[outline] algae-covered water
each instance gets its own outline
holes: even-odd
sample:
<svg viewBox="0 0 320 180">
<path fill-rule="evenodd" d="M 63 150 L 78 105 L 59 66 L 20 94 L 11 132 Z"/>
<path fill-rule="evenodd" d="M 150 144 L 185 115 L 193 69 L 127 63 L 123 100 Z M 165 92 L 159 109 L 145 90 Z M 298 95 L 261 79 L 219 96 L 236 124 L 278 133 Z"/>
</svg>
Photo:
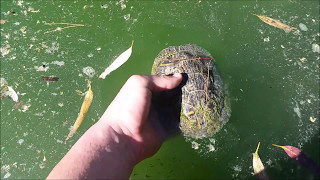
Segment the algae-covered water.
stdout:
<svg viewBox="0 0 320 180">
<path fill-rule="evenodd" d="M 97 121 L 127 79 L 134 74 L 150 74 L 153 61 L 157 54 L 166 47 L 192 43 L 203 47 L 213 55 L 229 92 L 232 111 L 231 117 L 223 129 L 212 137 L 200 140 L 186 139 L 181 135 L 167 141 L 156 155 L 135 166 L 131 179 L 253 179 L 252 154 L 260 141 L 259 155 L 265 166 L 270 179 L 315 179 L 312 171 L 301 167 L 286 155 L 284 151 L 270 144 L 290 145 L 301 149 L 319 165 L 319 58 L 319 1 L 163 1 L 82 1 L 78 0 L 50 1 L 31 1 L 15 0 L 1 2 L 1 76 L 18 94 L 18 103 L 6 97 L 1 99 L 1 178 L 18 179 L 43 179 L 83 133 Z M 86 118 L 76 134 L 65 144 L 63 143 L 78 114 L 83 98 L 76 90 L 86 92 L 88 78 L 92 81 L 94 99 Z M 132 56 L 123 66 L 102 80 L 98 77 L 113 60 L 130 46 L 132 40 L 134 40 Z M 270 26 L 251 13 L 271 17 L 296 28 L 290 32 Z M 60 81 L 47 83 L 41 80 L 42 75 L 58 77 Z"/>
</svg>

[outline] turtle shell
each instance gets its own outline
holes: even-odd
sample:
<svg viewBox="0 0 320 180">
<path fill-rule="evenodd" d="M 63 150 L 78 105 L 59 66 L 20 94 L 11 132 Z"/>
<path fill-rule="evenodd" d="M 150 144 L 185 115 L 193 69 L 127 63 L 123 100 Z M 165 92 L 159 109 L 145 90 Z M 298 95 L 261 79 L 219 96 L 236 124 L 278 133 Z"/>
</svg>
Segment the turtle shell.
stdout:
<svg viewBox="0 0 320 180">
<path fill-rule="evenodd" d="M 181 104 L 180 120 L 179 125 L 180 129 L 185 136 L 195 138 L 209 137 L 219 131 L 228 120 L 231 112 L 228 101 L 226 90 L 214 60 L 210 53 L 201 47 L 193 44 L 188 44 L 181 46 L 171 46 L 161 51 L 155 59 L 152 68 L 152 74 L 159 75 L 167 75 L 175 73 L 183 73 L 186 80 L 185 84 L 182 88 L 182 93 L 180 102 Z"/>
</svg>

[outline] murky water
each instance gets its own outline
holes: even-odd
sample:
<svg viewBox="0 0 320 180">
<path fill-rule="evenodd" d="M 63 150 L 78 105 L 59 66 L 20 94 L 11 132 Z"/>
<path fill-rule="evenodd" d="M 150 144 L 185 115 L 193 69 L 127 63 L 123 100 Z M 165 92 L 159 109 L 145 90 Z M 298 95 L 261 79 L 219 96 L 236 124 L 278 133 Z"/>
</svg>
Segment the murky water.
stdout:
<svg viewBox="0 0 320 180">
<path fill-rule="evenodd" d="M 198 44 L 208 50 L 214 57 L 230 94 L 232 110 L 231 118 L 222 130 L 213 137 L 201 140 L 185 139 L 182 135 L 166 142 L 155 156 L 144 161 L 135 167 L 132 179 L 187 178 L 225 178 L 244 179 L 252 178 L 252 155 L 259 141 L 261 142 L 259 154 L 271 179 L 282 178 L 314 178 L 310 170 L 303 169 L 285 155 L 281 149 L 277 149 L 270 144 L 292 145 L 301 149 L 319 164 L 319 1 L 274 1 L 270 2 L 232 1 L 165 1 L 161 2 L 151 1 L 28 1 L 1 1 L 1 77 L 17 92 L 19 99 L 17 103 L 8 98 L 1 99 L 1 178 L 44 178 L 84 132 L 97 121 L 128 77 L 134 74 L 150 74 L 154 58 L 163 48 L 190 43 Z M 66 144 L 62 143 L 78 114 L 83 98 L 75 90 L 87 91 L 87 78 L 92 81 L 94 99 L 86 118 L 76 134 Z M 99 74 L 110 64 L 112 60 L 129 47 L 133 39 L 135 42 L 132 55 L 128 62 L 104 80 L 98 79 Z M 289 33 L 266 24 L 251 13 L 268 16 L 297 28 Z M 52 76 L 59 77 L 59 81 L 49 83 L 41 81 L 42 76 Z M 47 23 L 69 23 L 69 25 L 55 25 Z"/>
</svg>

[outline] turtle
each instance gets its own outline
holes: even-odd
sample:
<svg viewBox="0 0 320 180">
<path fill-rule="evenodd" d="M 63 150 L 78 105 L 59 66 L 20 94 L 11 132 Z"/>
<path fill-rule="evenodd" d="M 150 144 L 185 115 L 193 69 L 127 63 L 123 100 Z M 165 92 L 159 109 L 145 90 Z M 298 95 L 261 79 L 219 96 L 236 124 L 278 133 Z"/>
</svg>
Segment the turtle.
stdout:
<svg viewBox="0 0 320 180">
<path fill-rule="evenodd" d="M 151 75 L 169 75 L 175 73 L 182 73 L 184 78 L 184 83 L 181 88 L 181 95 L 178 103 L 181 103 L 180 108 L 180 117 L 179 128 L 185 137 L 198 138 L 210 137 L 219 131 L 226 123 L 229 119 L 231 112 L 231 110 L 226 87 L 225 87 L 215 61 L 209 52 L 200 46 L 193 44 L 185 44 L 187 45 L 175 46 L 171 46 L 162 50 L 156 57 L 153 64 Z"/>
</svg>

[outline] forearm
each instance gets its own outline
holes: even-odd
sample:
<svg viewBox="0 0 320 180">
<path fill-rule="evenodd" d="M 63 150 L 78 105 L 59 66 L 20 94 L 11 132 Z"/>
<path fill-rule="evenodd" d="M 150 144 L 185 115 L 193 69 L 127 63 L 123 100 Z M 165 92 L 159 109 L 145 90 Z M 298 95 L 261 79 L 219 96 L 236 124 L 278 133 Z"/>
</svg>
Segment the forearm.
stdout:
<svg viewBox="0 0 320 180">
<path fill-rule="evenodd" d="M 118 132 L 109 126 L 98 122 L 87 131 L 70 150 L 67 154 L 56 166 L 52 171 L 47 178 L 50 179 L 81 179 L 85 178 L 94 179 L 100 178 L 107 179 L 128 179 L 134 166 L 137 162 L 135 158 L 136 156 L 131 138 L 118 131 Z"/>
</svg>

